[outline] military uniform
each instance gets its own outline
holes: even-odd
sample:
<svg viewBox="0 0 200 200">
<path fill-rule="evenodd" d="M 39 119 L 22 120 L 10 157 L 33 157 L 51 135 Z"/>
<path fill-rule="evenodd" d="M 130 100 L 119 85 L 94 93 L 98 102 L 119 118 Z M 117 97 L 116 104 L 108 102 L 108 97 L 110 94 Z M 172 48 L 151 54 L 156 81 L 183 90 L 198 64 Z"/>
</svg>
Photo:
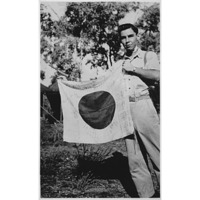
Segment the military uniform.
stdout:
<svg viewBox="0 0 200 200">
<path fill-rule="evenodd" d="M 127 149 L 129 166 L 130 170 L 131 176 L 136 186 L 139 196 L 144 198 L 146 197 L 150 197 L 155 193 L 151 176 L 141 151 L 142 147 L 148 155 L 154 167 L 154 171 L 156 172 L 158 180 L 159 180 L 160 168 L 160 127 L 158 115 L 156 111 L 152 101 L 149 95 L 149 88 L 147 84 L 140 78 L 138 76 L 125 74 L 124 77 L 126 83 L 129 96 L 130 106 L 132 118 L 134 125 L 135 130 L 134 134 L 125 138 Z M 157 56 L 154 52 L 146 52 L 141 50 L 137 46 L 131 57 L 124 57 L 124 60 L 130 60 L 132 66 L 136 68 L 149 69 L 154 69 L 159 70 L 159 62 Z M 139 145 L 139 140 L 143 146 Z"/>
</svg>

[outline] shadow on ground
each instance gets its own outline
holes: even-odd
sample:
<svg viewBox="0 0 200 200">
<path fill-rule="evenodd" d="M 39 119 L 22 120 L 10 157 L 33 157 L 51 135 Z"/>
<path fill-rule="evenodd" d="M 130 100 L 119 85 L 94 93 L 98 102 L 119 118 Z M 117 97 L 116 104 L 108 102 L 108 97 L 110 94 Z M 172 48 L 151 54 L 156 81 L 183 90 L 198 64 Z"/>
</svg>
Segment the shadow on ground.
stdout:
<svg viewBox="0 0 200 200">
<path fill-rule="evenodd" d="M 114 152 L 112 157 L 111 157 L 100 162 L 93 162 L 85 160 L 84 163 L 81 163 L 82 167 L 82 169 L 90 168 L 95 178 L 102 179 L 107 179 L 105 180 L 112 179 L 118 179 L 121 183 L 123 187 L 127 193 L 130 197 L 138 197 L 137 191 L 134 183 L 131 178 L 128 165 L 128 159 L 123 154 L 118 152 Z"/>
</svg>

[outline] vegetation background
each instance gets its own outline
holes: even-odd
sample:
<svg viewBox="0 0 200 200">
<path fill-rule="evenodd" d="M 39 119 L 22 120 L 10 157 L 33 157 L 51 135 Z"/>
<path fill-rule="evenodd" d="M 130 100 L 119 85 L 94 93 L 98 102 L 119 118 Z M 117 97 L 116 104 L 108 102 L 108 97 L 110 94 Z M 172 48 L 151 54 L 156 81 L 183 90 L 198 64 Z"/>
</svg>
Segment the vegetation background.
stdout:
<svg viewBox="0 0 200 200">
<path fill-rule="evenodd" d="M 67 74 L 70 80 L 78 80 L 81 76 L 81 65 L 85 56 L 91 53 L 92 59 L 88 62 L 91 62 L 93 68 L 100 66 L 107 69 L 113 65 L 116 60 L 118 60 L 123 53 L 123 49 L 121 48 L 117 32 L 118 23 L 128 12 L 130 15 L 130 22 L 132 19 L 139 29 L 139 43 L 142 49 L 154 51 L 159 54 L 160 52 L 160 32 L 159 28 L 160 24 L 160 3 L 128 2 L 92 2 L 70 3 L 68 2 L 61 5 L 65 7 L 63 16 L 58 16 L 56 20 L 52 16 L 52 12 L 54 4 L 52 2 L 48 10 L 49 4 L 42 3 L 40 8 L 41 12 L 41 54 L 43 59 L 51 66 L 62 71 Z M 45 78 L 45 73 L 41 71 L 41 78 Z M 52 78 L 52 82 L 56 81 Z"/>
</svg>

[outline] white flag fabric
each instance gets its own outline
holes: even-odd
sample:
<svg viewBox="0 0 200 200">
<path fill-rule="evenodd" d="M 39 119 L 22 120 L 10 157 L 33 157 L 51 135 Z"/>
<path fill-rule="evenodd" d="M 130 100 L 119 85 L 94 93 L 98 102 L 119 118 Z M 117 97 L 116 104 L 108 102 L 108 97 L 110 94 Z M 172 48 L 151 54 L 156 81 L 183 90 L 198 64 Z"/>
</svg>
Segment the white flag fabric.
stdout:
<svg viewBox="0 0 200 200">
<path fill-rule="evenodd" d="M 134 129 L 132 120 L 130 112 L 128 95 L 127 90 L 120 67 L 116 67 L 111 73 L 107 75 L 96 80 L 90 81 L 78 82 L 68 81 L 65 79 L 58 79 L 58 84 L 61 97 L 61 101 L 63 113 L 64 135 L 63 137 L 64 141 L 76 143 L 86 143 L 91 144 L 104 143 L 112 141 L 117 139 L 122 138 L 133 133 Z"/>
</svg>

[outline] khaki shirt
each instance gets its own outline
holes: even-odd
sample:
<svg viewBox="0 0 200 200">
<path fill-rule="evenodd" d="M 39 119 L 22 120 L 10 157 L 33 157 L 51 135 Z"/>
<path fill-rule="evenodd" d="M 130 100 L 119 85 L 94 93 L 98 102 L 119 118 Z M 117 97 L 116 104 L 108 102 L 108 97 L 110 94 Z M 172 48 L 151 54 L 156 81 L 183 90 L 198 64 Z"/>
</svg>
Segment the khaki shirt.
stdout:
<svg viewBox="0 0 200 200">
<path fill-rule="evenodd" d="M 130 57 L 124 57 L 124 59 L 128 59 L 130 60 L 133 67 L 145 69 L 154 69 L 158 70 L 160 69 L 157 54 L 153 52 L 150 52 L 142 51 L 139 47 L 136 51 L 136 53 Z M 149 94 L 148 87 L 139 77 L 132 75 L 124 75 L 129 95 L 129 96 L 134 97 L 138 97 L 143 95 L 147 95 Z"/>
</svg>

